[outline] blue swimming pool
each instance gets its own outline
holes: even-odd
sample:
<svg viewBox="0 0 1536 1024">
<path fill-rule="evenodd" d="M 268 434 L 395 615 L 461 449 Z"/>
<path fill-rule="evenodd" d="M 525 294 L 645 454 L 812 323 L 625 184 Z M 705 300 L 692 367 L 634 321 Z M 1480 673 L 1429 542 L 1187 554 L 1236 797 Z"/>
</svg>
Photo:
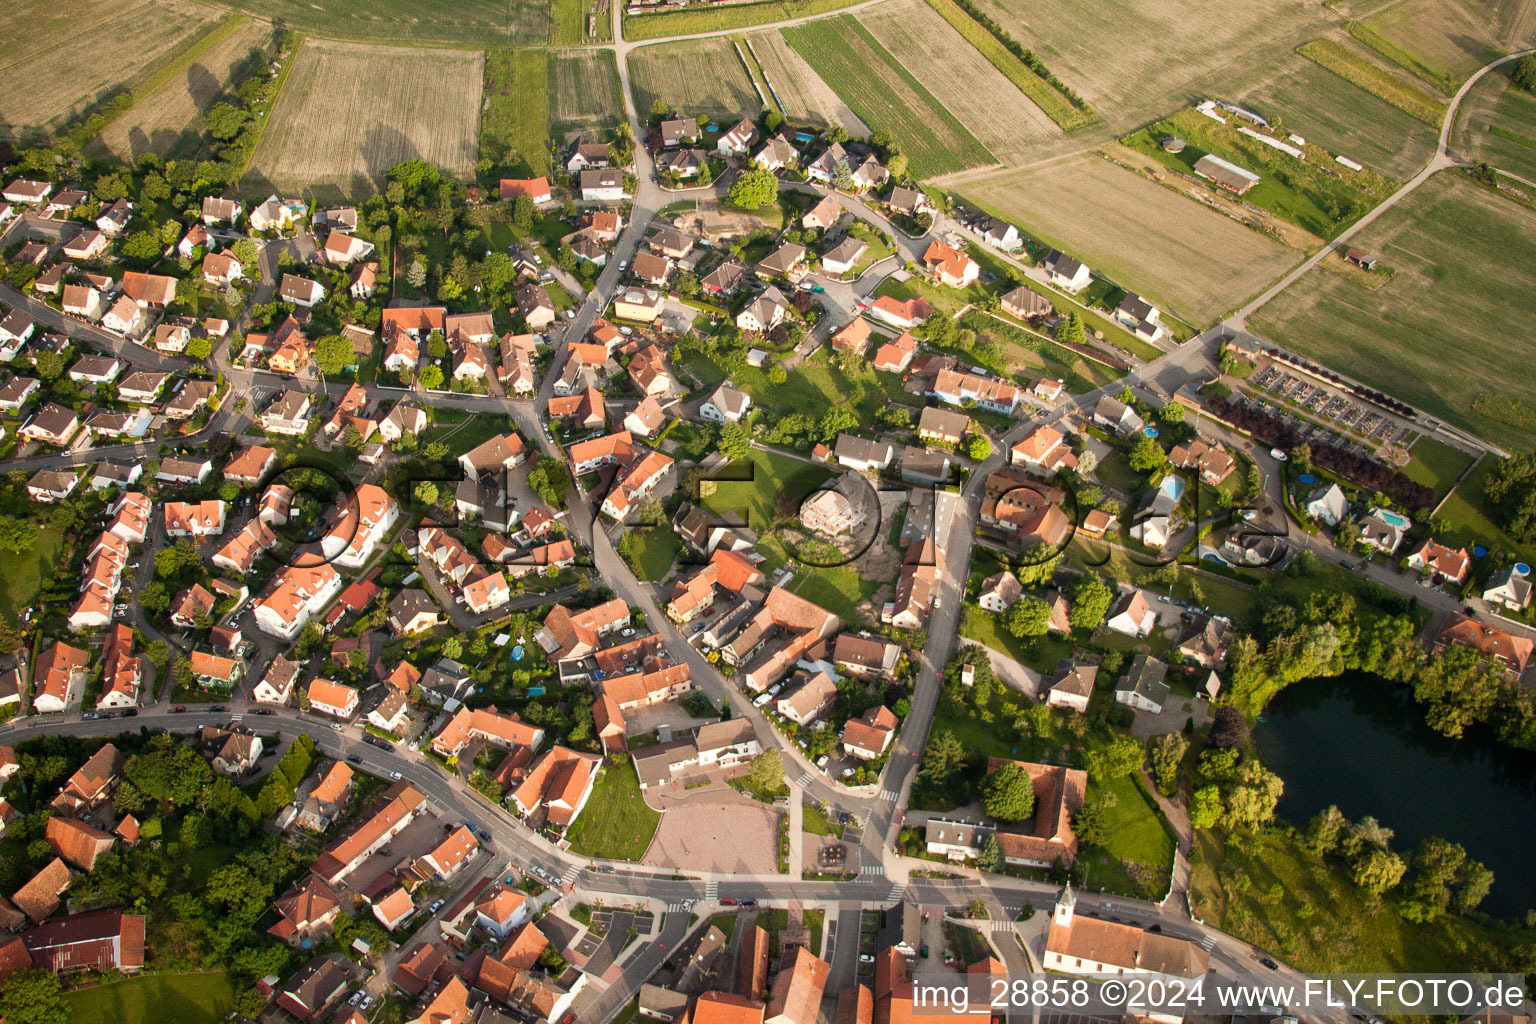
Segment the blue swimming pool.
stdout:
<svg viewBox="0 0 1536 1024">
<path fill-rule="evenodd" d="M 1515 563 L 1512 569 L 1515 574 L 1521 576 L 1528 576 L 1530 573 L 1530 566 L 1525 563 Z"/>
<path fill-rule="evenodd" d="M 1410 527 L 1411 521 L 1406 517 L 1397 513 L 1385 510 L 1379 510 L 1378 514 L 1380 519 L 1395 528 L 1400 529 L 1406 529 Z"/>
<path fill-rule="evenodd" d="M 1150 438 L 1155 438 L 1158 436 L 1158 432 L 1156 428 L 1148 426 L 1143 428 L 1144 435 Z"/>
<path fill-rule="evenodd" d="M 1180 476 L 1169 474 L 1159 486 L 1159 492 L 1175 502 L 1181 499 L 1185 489 L 1185 483 Z"/>
<path fill-rule="evenodd" d="M 1315 484 L 1317 482 L 1317 478 L 1310 474 L 1302 474 L 1297 477 L 1298 482 L 1305 485 Z"/>
</svg>

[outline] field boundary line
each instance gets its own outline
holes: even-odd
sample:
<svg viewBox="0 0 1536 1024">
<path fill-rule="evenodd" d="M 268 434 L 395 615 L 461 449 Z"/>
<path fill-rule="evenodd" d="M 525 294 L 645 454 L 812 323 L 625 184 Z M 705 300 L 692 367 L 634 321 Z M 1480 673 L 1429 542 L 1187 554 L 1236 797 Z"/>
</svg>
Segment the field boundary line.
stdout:
<svg viewBox="0 0 1536 1024">
<path fill-rule="evenodd" d="M 271 96 L 264 112 L 267 116 L 258 116 L 255 120 L 255 140 L 249 147 L 247 156 L 236 179 L 236 189 L 250 171 L 251 167 L 264 139 L 265 133 L 272 121 L 271 115 L 282 95 L 290 73 L 297 61 L 299 55 L 308 39 L 305 35 L 295 33 L 293 37 L 293 46 L 288 58 L 279 69 Z"/>
</svg>

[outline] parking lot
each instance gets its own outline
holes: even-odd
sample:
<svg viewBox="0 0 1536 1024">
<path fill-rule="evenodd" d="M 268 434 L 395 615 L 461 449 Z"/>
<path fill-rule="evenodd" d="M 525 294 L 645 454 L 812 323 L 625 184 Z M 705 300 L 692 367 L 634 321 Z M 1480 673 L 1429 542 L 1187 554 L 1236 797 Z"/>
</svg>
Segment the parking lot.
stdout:
<svg viewBox="0 0 1536 1024">
<path fill-rule="evenodd" d="M 1314 418 L 1337 424 L 1345 433 L 1364 439 L 1377 446 L 1389 444 L 1403 445 L 1415 434 L 1414 430 L 1399 423 L 1397 419 L 1339 391 L 1309 380 L 1276 364 L 1271 363 L 1262 367 L 1250 380 L 1254 385 L 1294 406 L 1305 410 Z M 1274 412 L 1304 425 L 1282 405 Z M 1349 445 L 1349 438 L 1344 438 L 1335 443 Z"/>
</svg>

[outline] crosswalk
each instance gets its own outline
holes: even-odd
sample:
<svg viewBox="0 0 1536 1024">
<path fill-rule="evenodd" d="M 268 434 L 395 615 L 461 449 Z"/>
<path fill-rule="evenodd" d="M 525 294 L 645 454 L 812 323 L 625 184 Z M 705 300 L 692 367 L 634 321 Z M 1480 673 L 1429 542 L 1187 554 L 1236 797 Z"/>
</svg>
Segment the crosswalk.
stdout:
<svg viewBox="0 0 1536 1024">
<path fill-rule="evenodd" d="M 882 876 L 885 872 L 884 866 L 879 863 L 874 865 L 862 865 L 859 869 L 858 874 L 862 876 Z"/>
<path fill-rule="evenodd" d="M 692 900 L 685 900 L 667 904 L 667 912 L 674 913 L 689 911 L 692 906 Z"/>
<path fill-rule="evenodd" d="M 891 802 L 895 802 L 899 797 L 899 791 L 888 788 L 880 790 L 879 797 L 882 801 Z"/>
<path fill-rule="evenodd" d="M 562 883 L 566 885 L 572 884 L 579 875 L 582 870 L 580 864 L 573 864 L 568 866 L 562 878 Z"/>
<path fill-rule="evenodd" d="M 796 780 L 796 785 L 802 788 L 810 784 L 813 780 L 813 775 L 809 772 L 805 772 Z"/>
<path fill-rule="evenodd" d="M 1201 947 L 1208 952 L 1212 950 L 1216 941 L 1215 937 L 1210 935 L 1206 935 L 1201 942 Z"/>
<path fill-rule="evenodd" d="M 232 722 L 239 722 L 243 720 L 243 714 L 239 713 L 235 713 L 230 716 Z"/>
<path fill-rule="evenodd" d="M 707 881 L 705 891 L 705 897 L 708 899 L 714 899 L 718 897 L 719 893 L 719 885 L 718 881 Z"/>
<path fill-rule="evenodd" d="M 987 923 L 987 930 L 995 933 L 1000 932 L 1011 932 L 1016 930 L 1016 926 L 1014 922 L 1009 920 L 992 920 Z"/>
<path fill-rule="evenodd" d="M 887 894 L 887 901 L 892 902 L 900 902 L 904 896 L 907 886 L 893 883 Z"/>
</svg>

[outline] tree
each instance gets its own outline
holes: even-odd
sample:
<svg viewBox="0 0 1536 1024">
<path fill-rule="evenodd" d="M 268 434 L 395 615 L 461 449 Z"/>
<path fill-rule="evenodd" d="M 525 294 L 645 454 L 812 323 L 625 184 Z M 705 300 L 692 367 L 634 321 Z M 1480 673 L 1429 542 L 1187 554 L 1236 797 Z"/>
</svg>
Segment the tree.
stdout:
<svg viewBox="0 0 1536 1024">
<path fill-rule="evenodd" d="M 1528 92 L 1536 92 L 1536 55 L 1526 55 L 1515 62 L 1511 71 L 1511 80 L 1514 85 Z"/>
<path fill-rule="evenodd" d="M 1030 597 L 1020 597 L 1003 616 L 1004 625 L 1010 634 L 1016 638 L 1035 637 L 1043 635 L 1047 632 L 1050 616 L 1050 607 L 1041 599 Z"/>
<path fill-rule="evenodd" d="M 968 439 L 967 450 L 969 456 L 973 461 L 982 462 L 992 453 L 992 444 L 987 436 L 979 434 L 974 434 Z"/>
<path fill-rule="evenodd" d="M 314 361 L 320 372 L 327 375 L 335 375 L 356 361 L 352 342 L 340 335 L 329 335 L 319 339 L 314 346 Z"/>
<path fill-rule="evenodd" d="M 34 547 L 38 534 L 36 525 L 27 520 L 0 514 L 0 548 L 19 554 L 30 550 Z"/>
<path fill-rule="evenodd" d="M 420 289 L 424 287 L 427 279 L 428 268 L 424 260 L 418 256 L 411 263 L 408 267 L 405 274 L 407 283 L 413 288 Z"/>
<path fill-rule="evenodd" d="M 1235 750 L 1245 745 L 1247 738 L 1247 728 L 1241 711 L 1233 705 L 1221 705 L 1215 710 L 1207 742 L 1214 747 L 1230 750 Z"/>
<path fill-rule="evenodd" d="M 463 654 L 463 645 L 461 640 L 456 636 L 451 636 L 442 641 L 441 652 L 446 658 L 458 660 Z"/>
<path fill-rule="evenodd" d="M 1331 805 L 1316 814 L 1309 822 L 1303 837 L 1303 844 L 1314 853 L 1324 856 L 1338 849 L 1343 832 L 1348 823 L 1345 817 L 1336 805 Z"/>
<path fill-rule="evenodd" d="M 248 238 L 242 238 L 232 244 L 229 250 L 233 257 L 245 267 L 253 267 L 258 263 L 260 251 L 255 241 Z"/>
<path fill-rule="evenodd" d="M 1006 764 L 994 771 L 986 780 L 982 788 L 982 805 L 988 815 L 1001 821 L 1018 822 L 1032 819 L 1034 808 L 1033 781 L 1027 769 L 1017 764 Z"/>
<path fill-rule="evenodd" d="M 1071 311 L 1059 322 L 1056 333 L 1056 339 L 1063 344 L 1086 345 L 1086 332 L 1080 317 L 1075 311 Z"/>
<path fill-rule="evenodd" d="M 71 1016 L 61 997 L 61 984 L 57 975 L 50 971 L 28 967 L 11 972 L 0 985 L 0 1016 L 10 1024 L 69 1024 Z"/>
<path fill-rule="evenodd" d="M 892 177 L 899 180 L 907 176 L 909 165 L 908 157 L 900 152 L 889 157 L 887 164 L 887 169 Z"/>
<path fill-rule="evenodd" d="M 1188 810 L 1190 823 L 1193 828 L 1207 829 L 1215 827 L 1221 819 L 1222 811 L 1220 792 L 1216 785 L 1210 784 L 1196 789 L 1191 796 Z"/>
<path fill-rule="evenodd" d="M 781 752 L 775 749 L 763 752 L 753 759 L 745 776 L 748 788 L 762 792 L 776 792 L 783 788 L 785 776 Z"/>
<path fill-rule="evenodd" d="M 527 193 L 521 193 L 513 200 L 512 219 L 515 226 L 524 231 L 529 230 L 532 226 L 535 213 L 535 206 L 532 198 Z"/>
<path fill-rule="evenodd" d="M 1140 767 L 1143 760 L 1142 746 L 1130 736 L 1118 736 L 1106 746 L 1089 752 L 1089 771 L 1093 777 L 1105 781 L 1122 778 L 1134 774 Z"/>
<path fill-rule="evenodd" d="M 832 183 L 835 189 L 842 192 L 849 193 L 853 192 L 856 186 L 851 169 L 846 161 L 840 161 L 834 168 Z"/>
<path fill-rule="evenodd" d="M 931 735 L 922 757 L 921 773 L 930 783 L 941 784 L 945 782 L 964 764 L 968 757 L 967 749 L 952 732 L 945 730 Z"/>
<path fill-rule="evenodd" d="M 823 442 L 832 445 L 839 434 L 852 429 L 858 425 L 858 421 L 852 409 L 846 403 L 831 407 L 823 416 L 819 425 L 819 433 Z"/>
<path fill-rule="evenodd" d="M 1177 401 L 1166 404 L 1159 412 L 1158 417 L 1164 424 L 1176 425 L 1184 422 L 1186 415 L 1186 407 Z"/>
<path fill-rule="evenodd" d="M 0 616 L 0 656 L 13 654 L 23 646 L 24 640 L 22 635 L 16 624 L 4 616 Z"/>
<path fill-rule="evenodd" d="M 751 447 L 751 438 L 745 427 L 738 423 L 726 423 L 720 432 L 719 451 L 734 462 L 748 457 Z"/>
<path fill-rule="evenodd" d="M 759 209 L 774 203 L 777 197 L 779 183 L 777 177 L 768 170 L 757 168 L 743 173 L 732 183 L 727 194 L 727 202 L 738 209 L 751 210 Z"/>
<path fill-rule="evenodd" d="M 976 859 L 977 866 L 981 871 L 995 872 L 1000 871 L 1006 862 L 995 832 L 988 835 Z"/>
<path fill-rule="evenodd" d="M 1081 579 L 1073 589 L 1071 609 L 1069 613 L 1069 623 L 1075 629 L 1092 631 L 1102 623 L 1113 599 L 1113 592 L 1101 577 L 1090 575 Z"/>
<path fill-rule="evenodd" d="M 1502 669 L 1484 664 L 1480 653 L 1464 646 L 1448 646 L 1444 651 L 1430 659 L 1419 671 L 1413 685 L 1415 699 L 1430 706 L 1425 716 L 1430 726 L 1450 738 L 1460 738 L 1467 726 L 1486 719 L 1496 706 L 1503 686 Z"/>
<path fill-rule="evenodd" d="M 1406 866 L 1400 856 L 1385 849 L 1373 848 L 1351 866 L 1351 876 L 1354 883 L 1375 896 L 1379 896 L 1399 883 L 1406 871 Z"/>
<path fill-rule="evenodd" d="M 1150 757 L 1153 767 L 1153 774 L 1158 790 L 1165 795 L 1172 795 L 1176 788 L 1179 768 L 1188 749 L 1188 742 L 1182 735 L 1175 733 L 1158 735 L 1150 743 Z"/>
<path fill-rule="evenodd" d="M 191 359 L 197 361 L 204 361 L 212 354 L 212 341 L 206 336 L 197 336 L 189 339 L 185 349 L 186 355 Z"/>
<path fill-rule="evenodd" d="M 421 370 L 418 379 L 423 388 L 434 390 L 440 388 L 444 381 L 444 374 L 441 368 L 435 365 L 428 365 Z"/>
<path fill-rule="evenodd" d="M 648 498 L 642 502 L 636 511 L 636 521 L 639 525 L 650 528 L 659 527 L 667 521 L 667 516 L 665 508 L 657 498 Z"/>
<path fill-rule="evenodd" d="M 770 383 L 776 385 L 783 385 L 787 380 L 787 372 L 783 366 L 776 364 L 768 370 L 767 376 Z"/>
<path fill-rule="evenodd" d="M 1275 808 L 1283 791 L 1283 781 L 1254 758 L 1244 761 L 1238 770 L 1238 783 L 1226 795 L 1226 817 L 1228 824 L 1238 827 L 1256 828 L 1269 822 L 1274 816 Z"/>
<path fill-rule="evenodd" d="M 437 504 L 440 492 L 437 484 L 431 481 L 424 480 L 417 483 L 413 491 L 413 495 L 418 502 L 429 506 Z"/>
<path fill-rule="evenodd" d="M 120 251 L 124 258 L 142 264 L 151 263 L 159 257 L 163 247 L 160 238 L 150 231 L 138 231 L 130 235 L 122 244 Z"/>
<path fill-rule="evenodd" d="M 1131 468 L 1139 472 L 1150 472 L 1161 468 L 1167 464 L 1167 454 L 1153 437 L 1142 434 L 1133 445 L 1128 456 L 1128 463 Z"/>
</svg>

